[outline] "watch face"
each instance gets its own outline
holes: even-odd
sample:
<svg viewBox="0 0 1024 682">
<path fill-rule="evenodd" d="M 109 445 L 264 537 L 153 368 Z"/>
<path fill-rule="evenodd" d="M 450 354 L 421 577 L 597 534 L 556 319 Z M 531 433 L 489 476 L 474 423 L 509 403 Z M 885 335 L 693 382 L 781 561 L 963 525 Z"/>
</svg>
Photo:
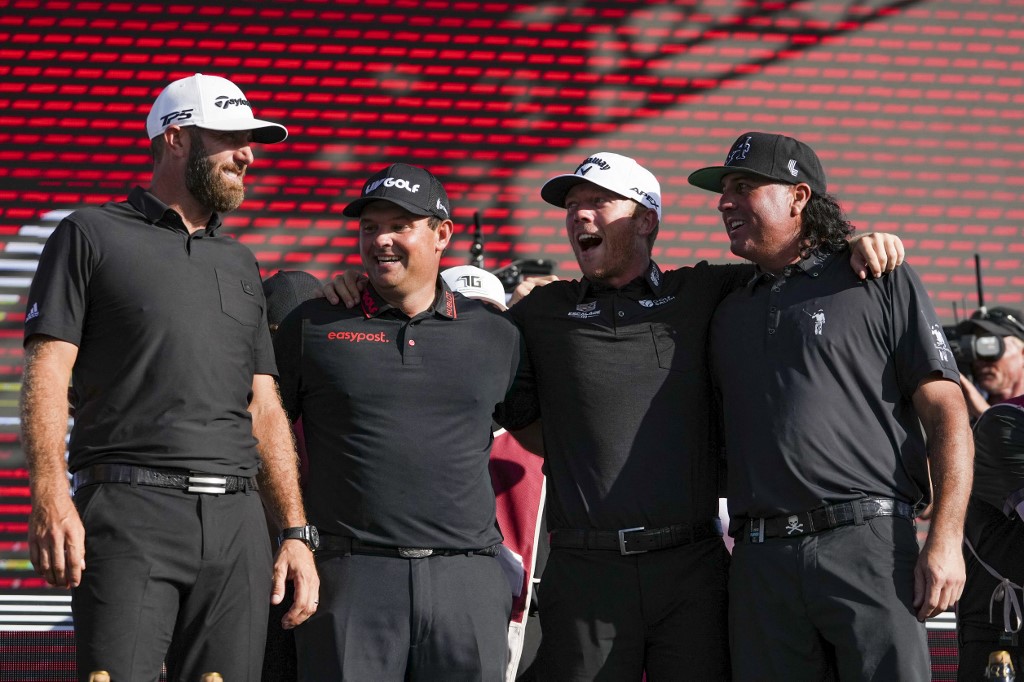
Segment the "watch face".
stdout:
<svg viewBox="0 0 1024 682">
<path fill-rule="evenodd" d="M 319 533 L 317 528 L 312 525 L 308 525 L 309 541 L 309 545 L 311 550 L 315 550 L 319 547 L 320 541 Z"/>
</svg>

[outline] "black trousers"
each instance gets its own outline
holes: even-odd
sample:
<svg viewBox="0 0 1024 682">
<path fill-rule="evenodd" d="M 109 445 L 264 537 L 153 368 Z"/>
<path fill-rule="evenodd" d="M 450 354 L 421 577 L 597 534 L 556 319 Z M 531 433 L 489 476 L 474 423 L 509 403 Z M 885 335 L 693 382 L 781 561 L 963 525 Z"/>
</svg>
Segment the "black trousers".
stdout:
<svg viewBox="0 0 1024 682">
<path fill-rule="evenodd" d="M 957 606 L 959 655 L 958 678 L 961 682 L 983 679 L 989 656 L 993 651 L 1006 650 L 1011 656 L 1019 679 L 1024 668 L 1024 632 L 1018 633 L 1016 644 L 999 640 L 1004 629 L 1003 602 L 995 601 L 990 619 L 990 600 L 1000 582 L 981 566 L 972 552 L 965 547 L 966 581 L 964 592 Z M 1008 518 L 998 509 L 973 497 L 968 506 L 965 534 L 983 560 L 1000 575 L 1019 585 L 1024 578 L 1024 526 L 1019 518 Z M 1023 596 L 1017 591 L 1018 600 Z"/>
<path fill-rule="evenodd" d="M 639 681 L 645 672 L 649 682 L 686 679 L 699 680 L 728 680 L 729 674 L 727 643 L 727 580 L 729 556 L 721 538 L 712 538 L 689 545 L 623 557 L 618 552 L 551 548 L 540 589 L 540 613 L 543 635 L 536 665 L 537 679 L 558 682 L 593 680 L 599 682 Z"/>
<path fill-rule="evenodd" d="M 87 681 L 91 671 L 106 669 L 114 680 L 158 681 L 162 663 L 166 660 L 169 681 L 195 681 L 208 672 L 218 672 L 227 680 L 256 680 L 260 678 L 270 597 L 272 561 L 263 510 L 258 494 L 195 495 L 176 490 L 116 483 L 83 487 L 74 498 L 86 530 L 86 567 L 81 585 L 72 592 L 79 679 Z"/>
<path fill-rule="evenodd" d="M 769 539 L 760 544 L 741 542 L 734 547 L 729 585 L 729 621 L 734 679 L 738 682 L 788 680 L 821 680 L 836 666 L 841 681 L 876 680 L 922 681 L 931 679 L 930 657 L 924 624 L 917 621 L 913 606 L 914 568 L 919 554 L 915 528 L 910 520 L 892 517 L 877 517 L 859 525 L 846 526 L 808 536 Z"/>
<path fill-rule="evenodd" d="M 473 555 L 441 556 L 413 559 L 318 552 L 317 562 L 321 580 L 319 606 L 315 615 L 295 631 L 300 681 L 378 681 L 499 682 L 504 679 L 508 658 L 508 626 L 512 601 L 508 583 L 495 557 Z"/>
</svg>

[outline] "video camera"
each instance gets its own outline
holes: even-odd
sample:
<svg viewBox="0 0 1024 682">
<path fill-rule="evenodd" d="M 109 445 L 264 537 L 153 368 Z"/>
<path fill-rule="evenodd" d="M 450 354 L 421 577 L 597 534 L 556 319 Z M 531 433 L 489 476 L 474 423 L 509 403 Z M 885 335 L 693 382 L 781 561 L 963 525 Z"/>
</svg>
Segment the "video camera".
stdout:
<svg viewBox="0 0 1024 682">
<path fill-rule="evenodd" d="M 512 292 L 525 277 L 547 275 L 551 274 L 556 265 L 554 261 L 542 259 L 519 259 L 493 272 L 502 282 L 506 292 Z"/>
<path fill-rule="evenodd" d="M 1003 337 L 1007 335 L 1013 335 L 1024 340 L 1024 323 L 1018 319 L 1015 312 L 1005 308 L 996 307 L 990 310 L 983 308 L 974 313 L 971 318 L 962 321 L 957 324 L 942 327 L 959 369 L 964 375 L 970 376 L 972 363 L 979 360 L 995 362 L 1005 354 L 1006 346 Z"/>
</svg>

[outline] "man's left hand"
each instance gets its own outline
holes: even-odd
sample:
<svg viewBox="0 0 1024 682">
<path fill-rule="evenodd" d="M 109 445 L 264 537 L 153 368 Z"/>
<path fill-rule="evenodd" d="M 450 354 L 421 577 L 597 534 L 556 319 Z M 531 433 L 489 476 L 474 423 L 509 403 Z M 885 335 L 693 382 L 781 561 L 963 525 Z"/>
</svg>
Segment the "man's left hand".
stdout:
<svg viewBox="0 0 1024 682">
<path fill-rule="evenodd" d="M 938 544 L 927 540 L 915 567 L 914 596 L 913 607 L 918 609 L 917 618 L 922 622 L 952 608 L 962 594 L 966 578 L 964 559 L 960 545 L 953 546 L 949 543 Z"/>
<path fill-rule="evenodd" d="M 286 581 L 292 581 L 294 588 L 294 602 L 291 608 L 282 618 L 281 625 L 286 630 L 293 629 L 305 621 L 316 612 L 319 601 L 319 588 L 320 582 L 312 552 L 301 540 L 285 540 L 278 551 L 273 570 L 273 584 L 271 603 L 277 606 L 284 598 Z"/>
<path fill-rule="evenodd" d="M 857 273 L 860 279 L 867 279 L 869 274 L 876 278 L 893 270 L 904 263 L 905 254 L 902 242 L 896 234 L 871 232 L 856 236 L 850 239 L 849 243 L 852 253 L 850 261 L 851 268 Z"/>
</svg>

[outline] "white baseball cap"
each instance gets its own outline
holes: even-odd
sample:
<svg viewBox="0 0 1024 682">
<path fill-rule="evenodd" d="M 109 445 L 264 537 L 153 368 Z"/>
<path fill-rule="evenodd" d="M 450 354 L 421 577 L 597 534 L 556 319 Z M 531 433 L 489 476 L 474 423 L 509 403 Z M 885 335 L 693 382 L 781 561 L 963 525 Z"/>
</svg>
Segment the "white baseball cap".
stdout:
<svg viewBox="0 0 1024 682">
<path fill-rule="evenodd" d="M 492 273 L 472 265 L 450 267 L 440 273 L 444 281 L 453 292 L 457 292 L 468 298 L 473 298 L 489 302 L 494 304 L 504 311 L 507 307 L 504 287 L 498 277 Z"/>
<path fill-rule="evenodd" d="M 232 82 L 224 78 L 197 73 L 192 76 L 180 79 L 167 85 L 157 98 L 147 118 L 147 132 L 150 140 L 160 135 L 171 125 L 187 126 L 192 125 L 211 130 L 226 131 L 253 131 L 253 141 L 264 143 L 277 143 L 287 138 L 287 129 L 279 124 L 255 118 L 250 103 L 240 89 Z"/>
<path fill-rule="evenodd" d="M 632 158 L 609 152 L 600 152 L 591 155 L 578 166 L 573 174 L 565 174 L 557 176 L 547 181 L 541 190 L 541 196 L 546 202 L 565 209 L 565 198 L 571 188 L 583 182 L 589 182 L 631 199 L 656 212 L 660 222 L 662 216 L 660 184 L 655 176 Z"/>
</svg>

